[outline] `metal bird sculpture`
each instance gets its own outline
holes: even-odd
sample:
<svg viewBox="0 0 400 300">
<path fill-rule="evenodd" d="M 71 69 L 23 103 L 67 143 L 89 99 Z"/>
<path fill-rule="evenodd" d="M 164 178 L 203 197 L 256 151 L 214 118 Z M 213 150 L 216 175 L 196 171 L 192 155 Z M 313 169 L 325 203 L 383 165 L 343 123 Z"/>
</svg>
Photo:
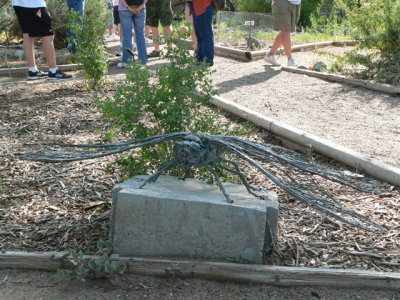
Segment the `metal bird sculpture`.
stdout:
<svg viewBox="0 0 400 300">
<path fill-rule="evenodd" d="M 172 167 L 179 166 L 183 168 L 186 178 L 191 168 L 203 166 L 210 172 L 224 195 L 228 203 L 233 203 L 232 199 L 226 192 L 216 170 L 224 170 L 238 176 L 242 181 L 248 192 L 260 198 L 259 189 L 249 185 L 245 177 L 238 166 L 237 162 L 223 158 L 224 153 L 233 155 L 253 166 L 270 180 L 293 197 L 309 206 L 343 222 L 370 231 L 380 233 L 385 232 L 383 228 L 366 217 L 342 205 L 317 182 L 319 177 L 345 185 L 364 192 L 377 193 L 385 190 L 388 186 L 373 180 L 368 180 L 362 176 L 357 174 L 330 169 L 310 162 L 308 158 L 294 151 L 276 145 L 259 143 L 235 137 L 202 134 L 202 133 L 179 132 L 155 136 L 122 142 L 107 144 L 59 144 L 59 146 L 76 149 L 42 152 L 22 155 L 20 159 L 54 163 L 75 161 L 102 157 L 137 148 L 164 142 L 174 142 L 174 158 L 165 164 L 142 184 L 140 189 L 149 182 L 155 182 L 161 174 Z"/>
</svg>

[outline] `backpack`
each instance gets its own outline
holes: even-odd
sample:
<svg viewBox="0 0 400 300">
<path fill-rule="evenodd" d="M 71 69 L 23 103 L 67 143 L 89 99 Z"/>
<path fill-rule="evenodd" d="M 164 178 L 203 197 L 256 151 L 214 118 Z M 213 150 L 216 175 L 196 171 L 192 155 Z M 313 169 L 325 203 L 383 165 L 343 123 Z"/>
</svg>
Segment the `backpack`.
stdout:
<svg viewBox="0 0 400 300">
<path fill-rule="evenodd" d="M 212 0 L 212 5 L 213 3 L 214 8 L 216 11 L 223 10 L 226 6 L 226 0 Z"/>
</svg>

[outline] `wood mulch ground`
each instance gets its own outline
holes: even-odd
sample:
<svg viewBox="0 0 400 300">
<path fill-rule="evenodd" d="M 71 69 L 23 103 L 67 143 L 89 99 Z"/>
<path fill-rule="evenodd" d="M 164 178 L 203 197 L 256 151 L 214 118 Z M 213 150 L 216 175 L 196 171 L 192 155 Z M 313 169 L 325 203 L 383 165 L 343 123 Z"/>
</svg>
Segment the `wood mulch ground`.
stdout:
<svg viewBox="0 0 400 300">
<path fill-rule="evenodd" d="M 109 233 L 111 190 L 121 179 L 120 170 L 107 171 L 107 166 L 116 159 L 112 157 L 62 164 L 45 164 L 19 160 L 21 154 L 39 150 L 56 141 L 79 143 L 96 141 L 111 125 L 103 121 L 92 100 L 95 95 L 112 97 L 117 85 L 123 83 L 125 71 L 112 67 L 110 78 L 113 84 L 97 92 L 85 90 L 81 77 L 65 82 L 27 82 L 19 78 L 11 84 L 1 84 L 0 97 L 0 249 L 20 251 L 65 251 L 74 249 L 92 253 L 99 239 L 107 239 Z M 398 187 L 382 195 L 365 194 L 333 184 L 329 187 L 332 193 L 341 201 L 355 210 L 367 216 L 388 230 L 383 234 L 374 234 L 350 227 L 314 211 L 288 196 L 278 188 L 269 183 L 252 169 L 247 169 L 251 183 L 272 189 L 278 193 L 281 206 L 276 254 L 271 260 L 271 264 L 286 266 L 300 266 L 357 269 L 400 272 L 400 192 Z M 240 93 L 244 82 L 230 79 L 232 70 L 238 70 L 238 62 L 218 57 L 215 62 L 218 76 L 216 87 L 224 94 Z M 317 159 L 328 166 L 343 169 L 347 168 L 336 162 L 317 155 Z M 262 131 L 255 139 L 274 143 L 274 137 Z M 153 59 L 148 66 L 155 68 L 162 62 Z M 225 115 L 230 122 L 240 122 L 235 117 Z M 302 75 L 291 74 L 299 81 L 303 79 Z M 321 87 L 332 83 L 319 80 Z M 223 82 L 224 69 L 228 75 Z M 171 296 L 164 299 L 180 299 Z M 137 287 L 147 289 L 138 283 Z M 277 296 L 270 299 L 284 299 Z M 305 297 L 297 299 L 313 299 Z"/>
</svg>

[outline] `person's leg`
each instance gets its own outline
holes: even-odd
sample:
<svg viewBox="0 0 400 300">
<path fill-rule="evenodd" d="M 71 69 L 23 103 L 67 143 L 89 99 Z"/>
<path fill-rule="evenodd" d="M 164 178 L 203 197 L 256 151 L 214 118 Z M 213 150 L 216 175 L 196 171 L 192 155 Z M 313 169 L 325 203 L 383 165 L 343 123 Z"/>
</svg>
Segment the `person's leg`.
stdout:
<svg viewBox="0 0 400 300">
<path fill-rule="evenodd" d="M 213 66 L 214 54 L 214 40 L 212 28 L 212 21 L 214 9 L 211 3 L 210 5 L 202 15 L 198 16 L 193 16 L 194 25 L 198 41 L 198 50 L 197 61 L 204 61 L 209 64 Z"/>
<path fill-rule="evenodd" d="M 30 37 L 28 33 L 24 33 L 23 36 L 23 48 L 24 52 L 27 62 L 27 64 L 29 68 L 32 68 L 36 66 L 35 59 L 35 53 L 34 46 L 35 38 L 31 37 Z"/>
<path fill-rule="evenodd" d="M 165 32 L 166 40 L 169 41 L 168 46 L 170 49 L 172 46 L 171 38 L 172 36 L 172 27 L 173 15 L 171 3 L 171 0 L 162 0 L 161 3 L 160 8 L 158 12 L 160 22 Z"/>
<path fill-rule="evenodd" d="M 53 43 L 54 37 L 53 35 L 49 36 L 46 36 L 42 37 L 42 44 L 43 52 L 46 58 L 49 68 L 50 69 L 56 68 L 57 67 L 56 63 L 56 59 L 54 45 Z"/>
<path fill-rule="evenodd" d="M 196 52 L 198 47 L 197 43 L 198 45 L 197 37 L 195 32 L 194 25 L 192 25 L 191 37 L 193 44 L 193 48 Z"/>
<path fill-rule="evenodd" d="M 198 23 L 197 25 L 198 20 L 194 13 L 194 7 L 192 2 L 188 2 L 189 8 L 190 9 L 193 21 L 193 29 L 197 38 L 197 53 L 195 52 L 196 59 L 199 61 L 201 61 L 199 57 L 199 53 L 202 52 L 204 52 L 200 49 L 203 46 L 202 37 L 199 33 Z"/>
<path fill-rule="evenodd" d="M 85 1 L 86 0 L 67 0 L 67 5 L 69 9 L 69 10 L 73 10 L 77 12 L 79 16 L 81 16 L 82 17 L 84 13 Z M 77 49 L 76 47 L 76 43 L 72 40 L 68 42 L 68 48 L 70 52 L 75 53 Z M 68 37 L 73 38 L 75 38 L 75 33 L 70 29 L 68 29 Z"/>
<path fill-rule="evenodd" d="M 281 32 L 281 40 L 285 53 L 285 55 L 289 58 L 293 57 L 292 56 L 291 43 L 291 37 L 290 39 L 291 31 L 289 30 L 284 30 L 282 31 Z"/>
<path fill-rule="evenodd" d="M 133 14 L 128 11 L 119 11 L 121 25 L 122 35 L 122 63 L 128 63 L 132 61 L 132 57 L 126 49 L 127 48 L 132 50 L 132 32 Z"/>
<path fill-rule="evenodd" d="M 134 14 L 133 22 L 135 30 L 136 37 L 136 41 L 138 53 L 138 58 L 144 66 L 147 62 L 147 51 L 145 37 L 145 31 L 146 13 L 146 9 L 142 9 L 142 10 L 139 14 L 135 15 Z"/>
<path fill-rule="evenodd" d="M 152 34 L 154 47 L 154 51 L 156 52 L 160 52 L 159 37 L 160 35 L 158 27 L 151 27 Z"/>
<path fill-rule="evenodd" d="M 172 25 L 168 25 L 170 26 L 164 26 L 163 28 L 165 32 L 166 38 L 167 41 L 171 41 L 172 33 Z M 168 45 L 168 47 L 172 48 L 172 42 L 169 42 Z"/>
</svg>

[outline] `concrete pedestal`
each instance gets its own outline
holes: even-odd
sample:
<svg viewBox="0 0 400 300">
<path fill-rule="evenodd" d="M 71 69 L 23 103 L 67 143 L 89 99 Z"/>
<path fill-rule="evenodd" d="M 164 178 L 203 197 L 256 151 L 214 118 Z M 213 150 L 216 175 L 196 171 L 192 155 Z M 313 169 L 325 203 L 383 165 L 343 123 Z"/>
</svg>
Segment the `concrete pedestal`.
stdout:
<svg viewBox="0 0 400 300">
<path fill-rule="evenodd" d="M 193 179 L 181 180 L 175 177 L 165 176 L 160 176 L 156 183 L 149 183 L 142 189 L 137 188 L 149 176 L 137 176 L 113 188 L 113 204 L 111 226 L 111 236 L 114 251 L 122 256 L 134 256 L 198 258 L 223 260 L 228 259 L 236 259 L 254 263 L 262 263 L 264 259 L 264 253 L 271 250 L 272 242 L 276 237 L 277 219 L 279 206 L 276 194 L 272 192 L 267 193 L 269 200 L 261 200 L 248 193 L 243 185 L 224 183 L 224 187 L 233 200 L 232 204 L 227 203 L 218 186 Z"/>
</svg>

